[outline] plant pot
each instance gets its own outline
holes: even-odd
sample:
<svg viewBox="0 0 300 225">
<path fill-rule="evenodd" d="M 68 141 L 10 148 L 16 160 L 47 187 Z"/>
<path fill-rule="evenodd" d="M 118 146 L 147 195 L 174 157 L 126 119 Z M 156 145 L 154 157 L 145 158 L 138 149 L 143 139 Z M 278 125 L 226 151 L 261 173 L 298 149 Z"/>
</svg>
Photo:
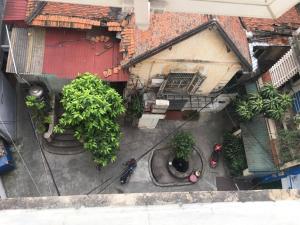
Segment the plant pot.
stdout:
<svg viewBox="0 0 300 225">
<path fill-rule="evenodd" d="M 185 160 L 177 158 L 174 158 L 172 162 L 173 167 L 179 172 L 184 173 L 188 170 L 189 166 L 189 162 Z"/>
<path fill-rule="evenodd" d="M 168 169 L 171 175 L 172 175 L 177 178 L 182 179 L 186 178 L 193 172 L 193 168 L 190 164 L 191 160 L 191 156 L 187 161 L 180 159 L 176 159 L 174 155 L 170 155 L 168 162 Z"/>
</svg>

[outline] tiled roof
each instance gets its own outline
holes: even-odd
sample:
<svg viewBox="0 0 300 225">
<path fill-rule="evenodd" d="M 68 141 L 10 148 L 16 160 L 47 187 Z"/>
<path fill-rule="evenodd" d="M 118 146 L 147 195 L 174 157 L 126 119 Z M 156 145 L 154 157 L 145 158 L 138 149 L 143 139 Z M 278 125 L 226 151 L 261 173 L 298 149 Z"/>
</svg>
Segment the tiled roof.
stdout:
<svg viewBox="0 0 300 225">
<path fill-rule="evenodd" d="M 121 49 L 124 53 L 124 61 L 125 63 L 132 59 L 136 58 L 154 49 L 159 49 L 159 47 L 164 45 L 169 42 L 207 23 L 211 20 L 209 16 L 205 15 L 185 13 L 177 13 L 166 12 L 162 13 L 153 13 L 151 16 L 151 22 L 148 30 L 144 31 L 137 29 L 134 22 L 134 16 L 131 20 L 129 24 L 122 32 L 122 36 Z M 223 29 L 244 58 L 250 65 L 250 58 L 247 38 L 238 17 L 230 17 L 218 16 L 216 21 Z"/>
<path fill-rule="evenodd" d="M 123 52 L 124 62 L 143 54 L 164 44 L 210 21 L 210 16 L 197 14 L 183 13 L 172 13 L 168 12 L 160 13 L 152 13 L 150 28 L 146 31 L 142 31 L 136 28 L 135 24 L 134 15 L 129 20 L 120 18 L 120 9 L 107 7 L 48 2 L 39 9 L 38 0 L 28 0 L 27 12 L 26 13 L 27 18 L 31 18 L 29 24 L 38 26 L 55 27 L 75 28 L 84 29 L 92 29 L 93 26 L 107 26 L 109 31 L 120 31 L 122 38 L 120 51 Z M 218 23 L 232 42 L 235 47 L 241 54 L 244 59 L 250 64 L 251 60 L 249 54 L 247 38 L 238 18 L 236 17 L 221 17 L 215 17 Z"/>
<path fill-rule="evenodd" d="M 300 27 L 300 15 L 297 11 L 295 7 L 291 9 L 279 18 L 277 19 L 270 19 L 248 18 L 242 18 L 244 24 L 248 31 L 251 31 L 255 33 L 262 31 L 267 31 L 271 32 L 275 30 L 275 28 L 281 26 L 285 26 L 288 28 L 296 29 Z M 282 45 L 288 44 L 288 37 L 280 36 L 274 36 L 270 37 L 262 38 L 261 41 L 263 41 L 267 42 L 271 44 L 284 44 Z"/>
<path fill-rule="evenodd" d="M 113 22 L 118 20 L 117 17 L 121 9 L 112 8 L 110 7 L 96 6 L 76 4 L 60 3 L 51 2 L 47 2 L 39 11 L 36 16 L 33 16 L 33 20 L 29 22 L 32 25 L 52 27 L 64 27 L 69 28 L 90 29 L 94 26 L 106 25 L 107 21 Z M 33 12 L 37 9 L 39 1 L 35 0 L 28 0 L 26 16 L 27 18 L 31 17 Z"/>
</svg>

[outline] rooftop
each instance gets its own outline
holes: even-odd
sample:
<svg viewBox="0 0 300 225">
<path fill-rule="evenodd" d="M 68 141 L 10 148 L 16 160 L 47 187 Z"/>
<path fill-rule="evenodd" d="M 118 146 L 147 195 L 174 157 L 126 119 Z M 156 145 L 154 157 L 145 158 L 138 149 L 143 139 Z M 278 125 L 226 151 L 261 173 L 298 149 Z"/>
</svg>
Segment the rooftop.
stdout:
<svg viewBox="0 0 300 225">
<path fill-rule="evenodd" d="M 300 195 L 299 190 L 264 190 L 262 191 L 215 192 L 190 192 L 130 194 L 81 196 L 50 197 L 38 198 L 7 199 L 0 202 L 0 209 L 1 223 L 6 224 L 17 225 L 27 223 L 34 225 L 38 225 L 42 224 L 46 225 L 59 224 L 71 225 L 88 223 L 92 225 L 99 224 L 99 221 L 106 221 L 106 224 L 128 224 L 132 225 L 145 224 L 151 224 L 162 225 L 169 224 L 178 225 L 183 223 L 192 225 L 203 224 L 225 225 L 238 224 L 250 225 L 255 224 L 259 225 L 266 224 L 281 224 L 298 225 L 298 210 L 300 206 Z"/>
<path fill-rule="evenodd" d="M 123 29 L 122 34 L 121 51 L 125 52 L 124 60 L 128 61 L 133 58 L 134 59 L 148 53 L 154 49 L 158 51 L 163 46 L 177 38 L 178 38 L 180 42 L 180 37 L 189 36 L 187 33 L 191 32 L 194 33 L 201 30 L 201 26 L 205 26 L 208 22 L 216 22 L 228 37 L 233 44 L 234 48 L 238 51 L 247 63 L 251 62 L 249 53 L 247 37 L 240 22 L 238 17 L 232 17 L 222 16 L 214 17 L 207 15 L 184 13 L 177 13 L 165 12 L 163 13 L 151 13 L 151 21 L 149 29 L 145 31 L 139 30 L 135 25 L 135 19 L 132 17 L 129 24 Z"/>
<path fill-rule="evenodd" d="M 300 12 L 294 7 L 277 19 L 268 19 L 254 18 L 250 18 L 246 17 L 242 18 L 243 23 L 247 30 L 253 32 L 255 36 L 261 36 L 260 38 L 255 41 L 261 41 L 276 45 L 284 45 L 288 44 L 288 37 L 292 35 L 284 32 L 296 30 L 300 27 Z M 264 35 L 263 38 L 261 35 Z M 269 32 L 276 32 L 272 33 Z"/>
<path fill-rule="evenodd" d="M 86 29 L 90 29 L 94 26 L 106 26 L 108 22 L 117 21 L 119 18 L 121 12 L 120 8 L 105 7 L 101 6 L 96 6 L 76 4 L 61 3 L 51 2 L 42 2 L 35 0 L 28 0 L 27 9 L 26 11 L 27 23 L 31 25 L 51 27 L 62 27 L 71 28 Z"/>
</svg>

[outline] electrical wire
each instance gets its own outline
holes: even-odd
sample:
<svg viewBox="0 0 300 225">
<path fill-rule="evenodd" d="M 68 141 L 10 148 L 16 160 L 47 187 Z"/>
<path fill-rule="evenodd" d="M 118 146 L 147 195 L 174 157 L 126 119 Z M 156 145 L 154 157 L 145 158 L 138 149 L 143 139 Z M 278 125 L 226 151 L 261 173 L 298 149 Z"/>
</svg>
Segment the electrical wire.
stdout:
<svg viewBox="0 0 300 225">
<path fill-rule="evenodd" d="M 199 112 L 200 112 L 213 102 L 213 100 L 214 100 L 222 94 L 228 89 L 228 90 L 241 84 L 235 84 L 231 86 L 226 88 L 226 86 L 221 92 L 217 93 L 217 94 L 212 101 L 206 104 L 201 108 L 197 111 L 191 114 L 187 119 L 187 120 L 180 125 L 178 126 L 161 139 L 155 144 L 147 150 L 135 160 L 138 162 L 139 161 L 150 152 L 153 150 L 162 143 L 168 138 L 174 134 L 189 122 L 196 116 L 197 116 Z M 97 192 L 98 194 L 101 193 L 118 179 L 120 178 L 123 172 L 125 172 L 126 168 L 117 176 L 108 178 L 105 182 L 93 188 L 91 191 L 87 192 L 87 195 L 91 194 L 93 192 L 105 184 L 106 182 L 110 181 L 112 181 L 105 186 L 106 187 L 99 189 L 101 190 Z"/>
<path fill-rule="evenodd" d="M 37 192 L 38 192 L 39 196 L 42 196 L 37 184 L 32 175 L 32 174 L 29 169 L 24 159 L 18 149 L 18 148 L 15 143 L 9 132 L 7 127 L 4 124 L 3 128 L 4 127 L 10 140 L 12 143 L 15 149 L 15 150 L 19 156 L 22 162 L 22 164 L 23 164 L 33 183 Z M 2 119 L 0 115 L 0 122 L 2 122 Z"/>
<path fill-rule="evenodd" d="M 47 178 L 46 177 L 47 183 L 47 187 L 48 185 L 50 195 L 52 195 L 52 193 L 50 185 L 49 178 L 46 167 L 45 162 L 45 158 L 43 154 L 41 152 L 41 156 L 44 169 L 45 173 Z M 28 109 L 28 113 L 30 118 L 31 125 L 34 131 L 34 132 L 36 136 L 36 130 L 32 120 L 31 114 L 30 113 Z M 40 146 L 39 141 L 37 138 L 36 140 Z"/>
<path fill-rule="evenodd" d="M 56 182 L 51 168 L 46 156 L 44 152 L 44 150 L 41 143 L 40 142 L 40 138 L 39 140 L 38 135 L 33 121 L 32 118 L 31 114 L 28 108 L 27 107 L 27 111 L 30 118 L 30 122 L 33 130 L 34 132 L 35 138 L 39 146 L 39 148 L 41 155 L 45 172 L 47 176 L 47 182 L 49 189 L 50 194 L 52 195 L 52 193 L 51 189 L 48 175 L 46 167 L 46 164 L 49 171 L 50 175 L 50 176 L 54 185 L 57 195 L 59 196 L 61 195 Z"/>
</svg>

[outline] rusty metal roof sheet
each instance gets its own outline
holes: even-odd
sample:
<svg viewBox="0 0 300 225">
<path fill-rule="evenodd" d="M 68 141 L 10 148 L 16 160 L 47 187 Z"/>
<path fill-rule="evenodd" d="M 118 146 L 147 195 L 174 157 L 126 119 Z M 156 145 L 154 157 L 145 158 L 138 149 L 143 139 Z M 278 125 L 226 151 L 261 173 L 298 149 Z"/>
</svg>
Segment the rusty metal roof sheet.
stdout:
<svg viewBox="0 0 300 225">
<path fill-rule="evenodd" d="M 13 53 L 15 60 L 18 73 L 23 74 L 41 74 L 42 72 L 44 53 L 45 29 L 35 28 L 13 28 L 11 35 L 11 41 Z M 13 64 L 11 51 L 9 54 L 6 70 L 6 72 L 11 73 L 15 73 L 15 70 Z"/>
</svg>

